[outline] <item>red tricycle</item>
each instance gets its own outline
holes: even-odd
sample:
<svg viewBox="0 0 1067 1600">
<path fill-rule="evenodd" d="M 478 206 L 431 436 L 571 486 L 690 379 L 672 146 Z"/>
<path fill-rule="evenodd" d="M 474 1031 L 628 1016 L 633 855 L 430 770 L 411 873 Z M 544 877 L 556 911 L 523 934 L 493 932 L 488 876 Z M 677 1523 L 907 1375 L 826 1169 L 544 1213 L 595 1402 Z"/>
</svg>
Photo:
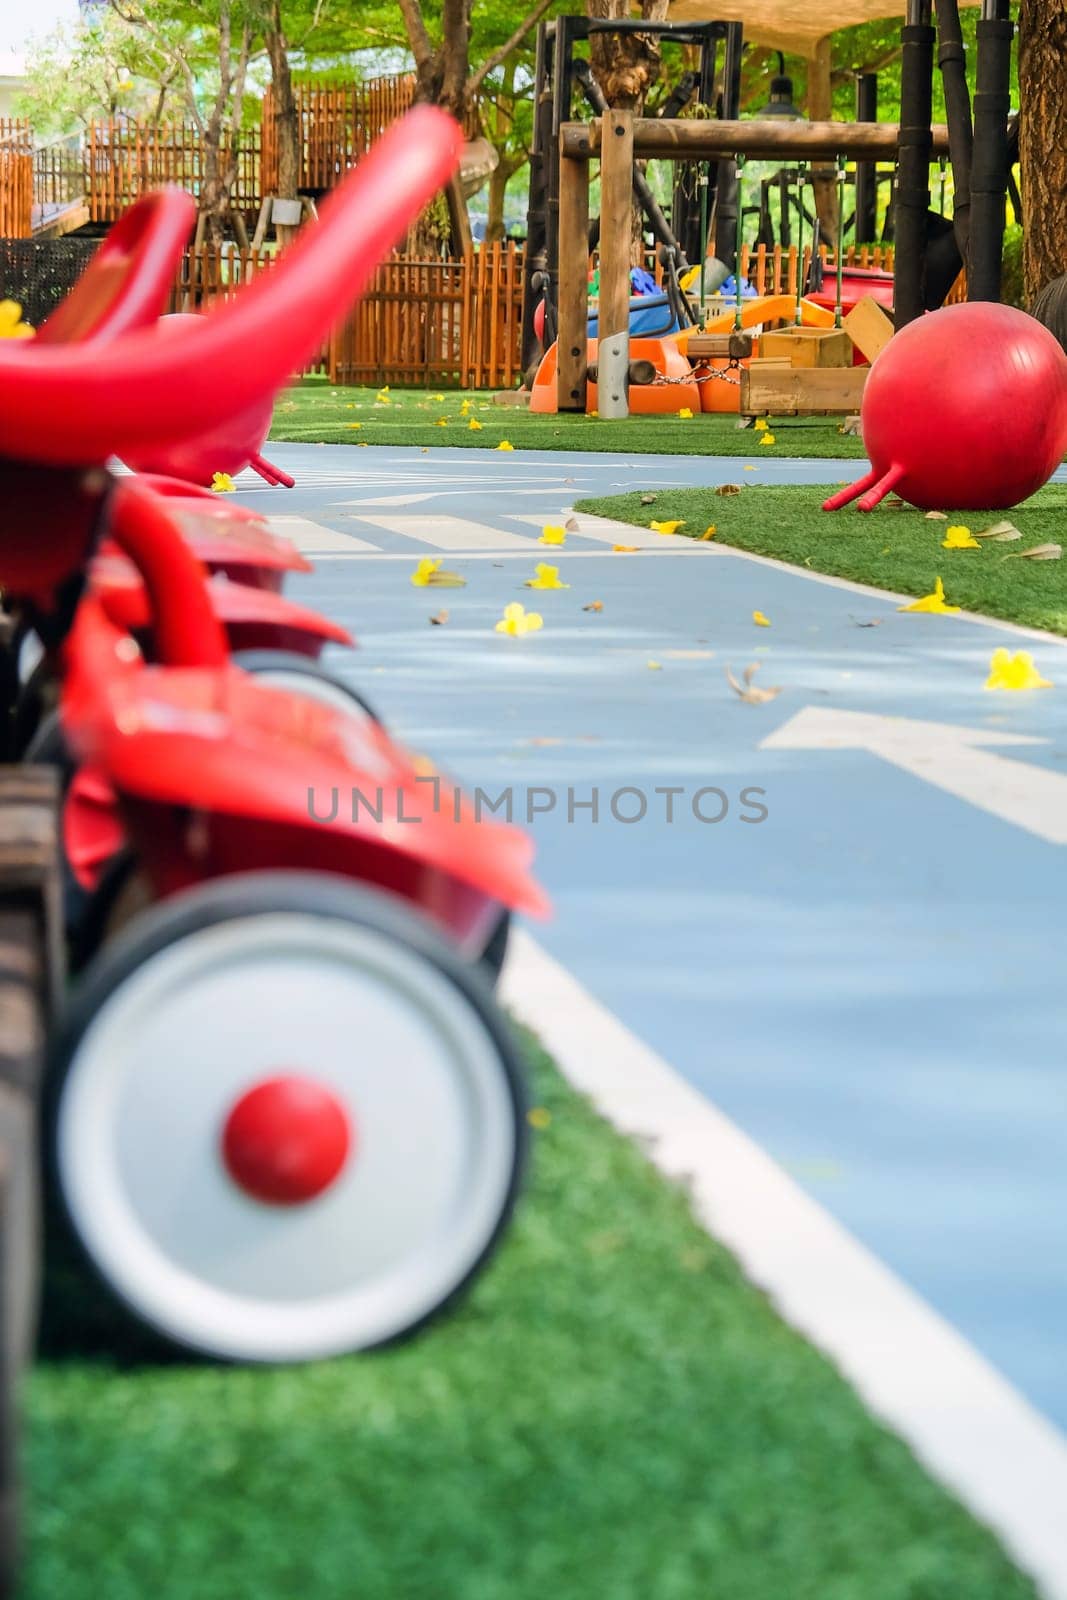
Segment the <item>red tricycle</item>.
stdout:
<svg viewBox="0 0 1067 1600">
<path fill-rule="evenodd" d="M 187 433 L 191 415 L 203 434 L 273 395 L 362 291 L 391 244 L 455 169 L 461 134 L 443 114 L 421 107 L 383 137 L 270 275 L 179 334 L 128 324 L 109 339 L 106 364 L 87 338 L 0 347 L 0 483 L 7 513 L 0 541 L 0 577 L 9 611 L 31 627 L 57 666 L 62 738 L 134 861 L 144 909 L 116 917 L 52 1026 L 43 1093 L 45 1167 L 68 1229 L 117 1308 L 164 1340 L 206 1356 L 245 1361 L 303 1361 L 366 1348 L 411 1332 L 446 1305 L 489 1257 L 514 1203 L 526 1146 L 521 1062 L 478 963 L 508 912 L 546 913 L 548 902 L 530 874 L 531 844 L 520 831 L 478 818 L 468 801 L 350 701 L 271 685 L 234 664 L 227 639 L 240 620 L 215 591 L 181 521 L 209 503 L 146 477 L 115 478 L 105 464 Z M 17 1277 L 4 1347 L 15 1352 L 28 1340 L 33 1255 L 22 1234 L 4 1277 Z M 25 938 L 42 950 L 56 900 L 43 823 Z M 21 793 L 23 815 L 45 816 L 39 768 L 5 768 L 0 827 Z M 0 870 L 0 951 L 9 907 L 25 903 Z M 116 316 L 130 280 L 117 271 L 101 303 Z M 35 1084 L 25 1076 L 22 1095 L 31 1113 Z"/>
</svg>

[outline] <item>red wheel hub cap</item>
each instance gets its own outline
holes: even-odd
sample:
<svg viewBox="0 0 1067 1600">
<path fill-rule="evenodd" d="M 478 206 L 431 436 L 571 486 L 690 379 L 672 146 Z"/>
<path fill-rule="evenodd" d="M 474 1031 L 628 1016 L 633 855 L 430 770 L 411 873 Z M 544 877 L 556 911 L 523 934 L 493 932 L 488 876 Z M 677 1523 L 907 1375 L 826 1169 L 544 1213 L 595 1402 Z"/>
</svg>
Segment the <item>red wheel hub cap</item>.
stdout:
<svg viewBox="0 0 1067 1600">
<path fill-rule="evenodd" d="M 325 1192 L 342 1172 L 354 1141 L 348 1118 L 337 1098 L 323 1086 L 298 1076 L 280 1076 L 263 1081 L 246 1091 L 230 1110 L 222 1135 L 222 1156 L 227 1171 L 234 1183 L 254 1199 L 268 1204 L 296 1205 L 308 1202 Z"/>
</svg>

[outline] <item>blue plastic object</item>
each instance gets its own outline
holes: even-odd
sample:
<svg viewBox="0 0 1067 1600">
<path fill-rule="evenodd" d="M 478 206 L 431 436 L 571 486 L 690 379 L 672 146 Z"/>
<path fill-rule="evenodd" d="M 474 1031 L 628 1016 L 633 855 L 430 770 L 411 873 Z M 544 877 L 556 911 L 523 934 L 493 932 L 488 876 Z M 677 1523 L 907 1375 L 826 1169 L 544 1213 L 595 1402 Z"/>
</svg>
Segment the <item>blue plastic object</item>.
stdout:
<svg viewBox="0 0 1067 1600">
<path fill-rule="evenodd" d="M 653 295 L 643 295 L 630 299 L 629 331 L 632 336 L 661 337 L 678 330 L 680 326 L 665 292 Z M 596 311 L 591 311 L 588 320 L 589 337 L 598 337 L 598 316 Z"/>
</svg>

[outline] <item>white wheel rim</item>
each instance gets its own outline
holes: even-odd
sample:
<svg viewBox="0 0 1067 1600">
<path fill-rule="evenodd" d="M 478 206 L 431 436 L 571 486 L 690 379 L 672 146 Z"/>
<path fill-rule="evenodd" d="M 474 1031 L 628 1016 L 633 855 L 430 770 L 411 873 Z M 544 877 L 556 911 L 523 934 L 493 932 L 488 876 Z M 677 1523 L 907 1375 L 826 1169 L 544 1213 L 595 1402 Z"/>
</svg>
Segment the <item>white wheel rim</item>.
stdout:
<svg viewBox="0 0 1067 1600">
<path fill-rule="evenodd" d="M 253 676 L 265 685 L 292 693 L 326 705 L 350 716 L 367 717 L 367 712 L 358 699 L 339 684 L 315 674 L 288 670 L 283 667 L 271 667 L 261 670 L 254 670 Z"/>
<path fill-rule="evenodd" d="M 288 1361 L 320 1358 L 372 1345 L 406 1330 L 437 1308 L 468 1275 L 492 1239 L 511 1193 L 516 1155 L 514 1104 L 497 1047 L 471 1003 L 436 967 L 409 947 L 351 923 L 299 913 L 272 913 L 207 927 L 164 948 L 136 968 L 107 998 L 76 1046 L 61 1095 L 56 1138 L 60 1179 L 74 1225 L 104 1278 L 138 1315 L 170 1337 L 209 1354 L 240 1360 Z M 329 1190 L 305 1205 L 263 1206 L 234 1186 L 220 1159 L 219 1138 L 227 1113 L 249 1086 L 279 1071 L 298 1071 L 329 1089 L 343 1105 L 356 1131 L 356 1152 Z"/>
</svg>

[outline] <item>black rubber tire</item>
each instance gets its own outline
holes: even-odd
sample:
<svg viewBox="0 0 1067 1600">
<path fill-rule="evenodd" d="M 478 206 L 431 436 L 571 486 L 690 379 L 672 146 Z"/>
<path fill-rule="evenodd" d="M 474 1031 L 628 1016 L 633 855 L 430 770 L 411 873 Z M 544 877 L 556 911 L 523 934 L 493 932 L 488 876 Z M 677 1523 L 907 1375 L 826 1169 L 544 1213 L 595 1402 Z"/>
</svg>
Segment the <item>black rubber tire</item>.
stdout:
<svg viewBox="0 0 1067 1600">
<path fill-rule="evenodd" d="M 362 694 L 340 678 L 326 670 L 314 659 L 287 651 L 262 649 L 236 652 L 232 658 L 234 664 L 253 674 L 285 674 L 293 678 L 309 680 L 308 692 L 312 694 L 311 681 L 328 687 L 360 709 L 375 724 L 383 726 L 380 716 Z M 293 684 L 293 692 L 300 692 L 300 686 Z"/>
<path fill-rule="evenodd" d="M 481 967 L 491 985 L 495 988 L 500 978 L 507 955 L 512 925 L 512 913 L 505 908 L 501 913 L 480 958 Z"/>
<path fill-rule="evenodd" d="M 110 942 L 76 984 L 50 1050 L 46 1080 L 44 1167 L 50 1210 L 59 1219 L 82 1269 L 98 1286 L 98 1304 L 91 1313 L 94 1334 L 119 1361 L 174 1355 L 219 1359 L 174 1337 L 168 1329 L 147 1324 L 102 1275 L 83 1245 L 63 1196 L 56 1139 L 59 1110 L 66 1079 L 80 1042 L 107 1000 L 145 960 L 189 935 L 230 921 L 295 912 L 355 923 L 415 952 L 447 979 L 476 1012 L 500 1062 L 513 1122 L 514 1153 L 508 1191 L 491 1235 L 472 1266 L 426 1314 L 380 1343 L 401 1343 L 447 1312 L 490 1260 L 505 1231 L 521 1186 L 528 1152 L 525 1076 L 519 1049 L 481 973 L 454 953 L 427 921 L 390 896 L 319 873 L 263 872 L 232 876 L 189 890 L 150 907 Z"/>
</svg>

